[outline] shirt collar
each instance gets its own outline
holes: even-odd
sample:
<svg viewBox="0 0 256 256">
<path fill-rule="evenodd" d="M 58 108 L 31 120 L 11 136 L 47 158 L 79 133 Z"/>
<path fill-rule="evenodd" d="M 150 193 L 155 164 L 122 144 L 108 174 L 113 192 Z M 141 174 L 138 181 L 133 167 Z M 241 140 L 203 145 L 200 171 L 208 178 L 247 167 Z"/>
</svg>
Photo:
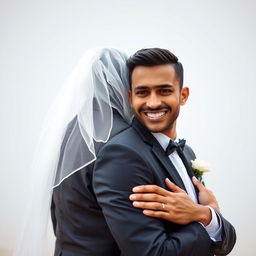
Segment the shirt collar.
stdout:
<svg viewBox="0 0 256 256">
<path fill-rule="evenodd" d="M 162 133 L 158 132 L 159 133 L 153 133 L 152 131 L 152 134 L 157 140 L 164 150 L 166 150 L 167 146 L 168 146 L 171 139 L 166 135 Z M 177 140 L 177 136 L 175 140 L 176 142 Z"/>
</svg>

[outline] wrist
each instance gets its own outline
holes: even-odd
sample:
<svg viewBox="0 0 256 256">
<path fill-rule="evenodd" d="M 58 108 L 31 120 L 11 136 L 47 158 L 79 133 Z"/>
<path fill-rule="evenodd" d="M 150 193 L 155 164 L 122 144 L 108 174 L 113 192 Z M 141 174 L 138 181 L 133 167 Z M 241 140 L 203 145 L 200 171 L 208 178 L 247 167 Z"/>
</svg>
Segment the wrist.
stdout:
<svg viewBox="0 0 256 256">
<path fill-rule="evenodd" d="M 212 218 L 211 211 L 208 207 L 200 205 L 199 204 L 198 213 L 198 222 L 202 223 L 205 227 L 210 223 Z"/>
</svg>

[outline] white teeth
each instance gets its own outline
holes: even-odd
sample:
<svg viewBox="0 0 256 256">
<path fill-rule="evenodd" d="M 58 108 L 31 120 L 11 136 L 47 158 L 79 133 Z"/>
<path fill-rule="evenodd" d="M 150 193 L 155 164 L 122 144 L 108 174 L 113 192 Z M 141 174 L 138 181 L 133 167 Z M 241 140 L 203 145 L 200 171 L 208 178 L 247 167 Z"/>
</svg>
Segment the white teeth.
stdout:
<svg viewBox="0 0 256 256">
<path fill-rule="evenodd" d="M 165 112 L 159 112 L 157 113 L 146 113 L 146 114 L 148 117 L 153 119 L 162 117 L 163 115 L 164 117 Z"/>
</svg>

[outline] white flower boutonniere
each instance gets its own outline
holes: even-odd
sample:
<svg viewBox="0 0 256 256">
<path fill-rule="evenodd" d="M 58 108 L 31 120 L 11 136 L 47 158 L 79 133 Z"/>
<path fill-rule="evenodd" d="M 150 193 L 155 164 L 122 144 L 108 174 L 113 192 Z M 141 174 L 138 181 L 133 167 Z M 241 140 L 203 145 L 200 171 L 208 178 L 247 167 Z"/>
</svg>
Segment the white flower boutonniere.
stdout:
<svg viewBox="0 0 256 256">
<path fill-rule="evenodd" d="M 195 160 L 191 160 L 192 166 L 192 170 L 193 168 L 196 178 L 200 181 L 202 181 L 202 177 L 205 172 L 209 172 L 210 170 L 209 166 L 208 165 L 208 164 L 203 161 L 196 159 Z"/>
</svg>

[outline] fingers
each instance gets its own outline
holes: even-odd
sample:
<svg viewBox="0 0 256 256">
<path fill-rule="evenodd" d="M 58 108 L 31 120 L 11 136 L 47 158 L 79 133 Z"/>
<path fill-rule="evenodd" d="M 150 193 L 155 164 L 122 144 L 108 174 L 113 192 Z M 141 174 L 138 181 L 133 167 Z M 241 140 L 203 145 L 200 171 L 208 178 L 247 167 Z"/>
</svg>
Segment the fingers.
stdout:
<svg viewBox="0 0 256 256">
<path fill-rule="evenodd" d="M 162 211 L 145 210 L 144 211 L 143 209 L 143 214 L 149 216 L 153 217 L 158 218 L 169 220 L 170 217 L 168 212 Z"/>
<path fill-rule="evenodd" d="M 168 191 L 163 188 L 160 187 L 156 185 L 140 185 L 142 186 L 138 186 L 134 187 L 132 191 L 136 193 L 150 193 L 163 196 L 170 196 L 171 192 Z M 172 182 L 167 178 L 165 180 L 167 186 L 171 191 L 176 193 L 180 192 L 187 193 L 182 189 L 180 188 Z"/>
<path fill-rule="evenodd" d="M 136 193 L 153 193 L 164 196 L 166 196 L 170 193 L 168 191 L 158 186 L 154 185 L 140 185 L 142 186 L 138 186 L 134 187 L 132 191 Z"/>
<path fill-rule="evenodd" d="M 205 186 L 194 176 L 193 175 L 192 180 L 194 184 L 198 189 L 200 191 L 201 191 L 205 190 Z"/>
<path fill-rule="evenodd" d="M 132 201 L 140 201 L 151 202 L 164 203 L 166 202 L 166 198 L 163 196 L 157 194 L 151 193 L 144 193 L 146 194 L 142 193 L 144 194 L 131 194 L 129 198 Z"/>
<path fill-rule="evenodd" d="M 165 182 L 166 184 L 171 191 L 176 192 L 184 192 L 185 194 L 185 191 L 176 185 L 167 178 L 166 177 Z"/>
<path fill-rule="evenodd" d="M 148 210 L 152 210 L 157 211 L 155 210 L 162 211 L 167 211 L 167 205 L 163 203 L 153 202 L 142 202 L 134 201 L 133 204 L 134 207 L 139 208 L 145 209 Z"/>
</svg>

